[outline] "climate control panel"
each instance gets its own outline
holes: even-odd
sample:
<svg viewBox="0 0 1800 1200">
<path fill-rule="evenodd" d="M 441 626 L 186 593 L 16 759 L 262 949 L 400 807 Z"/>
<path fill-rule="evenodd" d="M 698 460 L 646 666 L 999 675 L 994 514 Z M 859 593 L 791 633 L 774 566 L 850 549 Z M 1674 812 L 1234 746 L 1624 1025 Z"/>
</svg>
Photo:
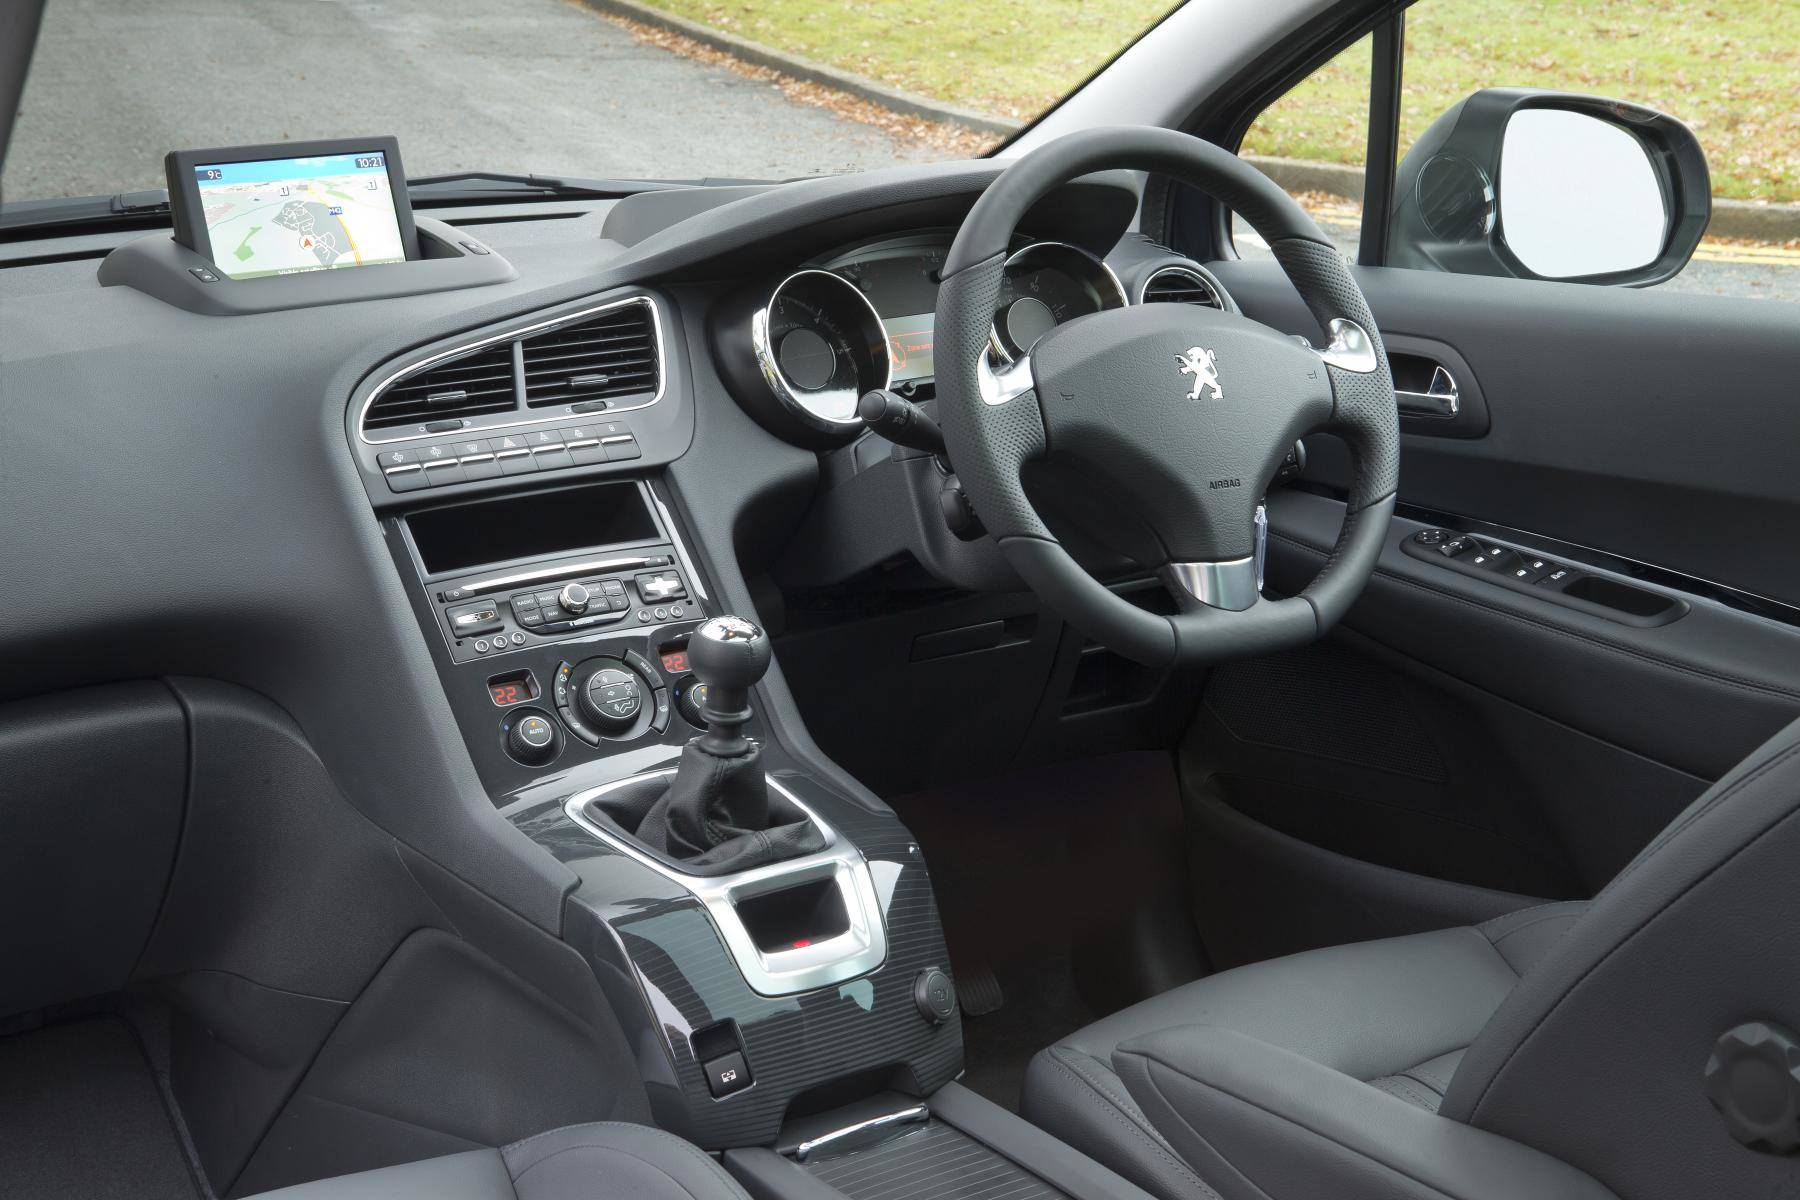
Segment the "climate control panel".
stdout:
<svg viewBox="0 0 1800 1200">
<path fill-rule="evenodd" d="M 578 661 L 561 661 L 554 674 L 550 692 L 559 716 L 570 731 L 588 745 L 597 747 L 607 740 L 630 741 L 650 731 L 659 734 L 668 729 L 672 704 L 661 674 L 644 656 L 632 648 L 617 655 L 599 655 Z"/>
</svg>

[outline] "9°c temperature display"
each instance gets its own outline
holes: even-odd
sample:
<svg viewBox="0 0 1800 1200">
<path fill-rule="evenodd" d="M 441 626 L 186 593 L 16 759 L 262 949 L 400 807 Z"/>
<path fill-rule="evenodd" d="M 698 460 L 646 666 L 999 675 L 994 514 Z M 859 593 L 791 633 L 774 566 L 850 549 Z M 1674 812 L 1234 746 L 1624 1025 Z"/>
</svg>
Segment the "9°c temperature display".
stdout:
<svg viewBox="0 0 1800 1200">
<path fill-rule="evenodd" d="M 541 694 L 531 671 L 527 669 L 493 677 L 488 680 L 491 701 L 498 707 L 506 707 L 536 699 Z"/>
</svg>

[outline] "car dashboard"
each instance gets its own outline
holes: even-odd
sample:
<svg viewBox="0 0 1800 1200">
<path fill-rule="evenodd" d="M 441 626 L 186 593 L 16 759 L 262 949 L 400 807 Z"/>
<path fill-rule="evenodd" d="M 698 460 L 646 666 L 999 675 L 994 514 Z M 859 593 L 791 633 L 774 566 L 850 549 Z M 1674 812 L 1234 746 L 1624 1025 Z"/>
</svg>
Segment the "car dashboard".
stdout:
<svg viewBox="0 0 1800 1200">
<path fill-rule="evenodd" d="M 293 723 L 334 787 L 366 820 L 523 919 L 577 941 L 601 978 L 638 980 L 614 1005 L 631 1022 L 650 1013 L 635 999 L 727 967 L 716 953 L 670 961 L 652 931 L 704 919 L 690 888 L 595 839 L 587 806 L 623 781 L 669 770 L 702 724 L 687 641 L 701 621 L 730 612 L 781 621 L 768 581 L 774 560 L 799 587 L 832 589 L 907 556 L 945 593 L 1013 587 L 989 539 L 951 529 L 943 502 L 955 476 L 933 456 L 886 443 L 854 417 L 858 396 L 881 387 L 930 407 L 936 276 L 957 226 L 1000 167 L 974 161 L 776 185 L 694 188 L 602 201 L 478 204 L 419 213 L 420 260 L 286 278 L 204 279 L 162 230 L 0 245 L 0 346 L 6 389 L 0 471 L 21 510 L 0 595 L 14 619 L 1 695 L 12 699 L 125 679 L 200 677 L 256 693 Z M 892 950 L 865 1005 L 845 1010 L 834 988 L 798 998 L 799 1010 L 832 1031 L 809 1056 L 779 1056 L 792 1003 L 743 990 L 733 1018 L 747 1061 L 772 1073 L 726 1107 L 710 1092 L 696 1047 L 712 1045 L 704 1011 L 630 1030 L 662 1124 L 714 1147 L 766 1141 L 794 1094 L 880 1058 L 908 1063 L 923 1086 L 952 1078 L 962 1062 L 957 1026 L 919 1020 L 912 989 L 946 958 L 917 844 L 872 792 L 816 745 L 777 655 L 749 725 L 772 778 L 834 832 L 833 862 L 881 912 Z M 1068 183 L 1032 212 L 1012 250 L 989 353 L 1015 355 L 1041 330 L 1087 311 L 1162 299 L 1230 303 L 1202 268 L 1130 232 L 1137 194 L 1123 176 Z M 763 974 L 739 959 L 742 978 L 780 978 L 782 954 L 752 947 Z"/>
</svg>

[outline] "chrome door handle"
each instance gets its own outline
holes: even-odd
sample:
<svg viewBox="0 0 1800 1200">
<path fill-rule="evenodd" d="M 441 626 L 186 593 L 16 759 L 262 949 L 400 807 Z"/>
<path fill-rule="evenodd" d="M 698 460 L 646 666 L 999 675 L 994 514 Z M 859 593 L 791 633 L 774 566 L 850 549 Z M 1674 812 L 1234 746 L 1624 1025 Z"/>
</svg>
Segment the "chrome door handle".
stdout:
<svg viewBox="0 0 1800 1200">
<path fill-rule="evenodd" d="M 1460 411 L 1460 389 L 1453 375 L 1443 365 L 1436 365 L 1426 392 L 1417 392 L 1397 389 L 1395 393 L 1399 411 L 1402 415 L 1454 418 Z"/>
</svg>

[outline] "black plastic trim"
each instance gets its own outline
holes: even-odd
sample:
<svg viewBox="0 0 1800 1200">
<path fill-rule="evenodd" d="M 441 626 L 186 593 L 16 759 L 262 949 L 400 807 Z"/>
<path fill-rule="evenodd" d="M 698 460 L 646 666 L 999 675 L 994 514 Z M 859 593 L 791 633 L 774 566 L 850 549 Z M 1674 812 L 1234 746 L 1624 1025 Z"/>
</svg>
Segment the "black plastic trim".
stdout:
<svg viewBox="0 0 1800 1200">
<path fill-rule="evenodd" d="M 1670 569 L 1550 536 L 1401 501 L 1396 507 L 1396 515 L 1406 519 L 1459 532 L 1490 536 L 1502 541 L 1518 541 L 1543 554 L 1568 561 L 1572 565 L 1595 568 L 1713 602 L 1732 609 L 1800 629 L 1800 607 Z M 1296 488 L 1342 502 L 1343 496 L 1333 489 L 1300 482 Z"/>
</svg>

